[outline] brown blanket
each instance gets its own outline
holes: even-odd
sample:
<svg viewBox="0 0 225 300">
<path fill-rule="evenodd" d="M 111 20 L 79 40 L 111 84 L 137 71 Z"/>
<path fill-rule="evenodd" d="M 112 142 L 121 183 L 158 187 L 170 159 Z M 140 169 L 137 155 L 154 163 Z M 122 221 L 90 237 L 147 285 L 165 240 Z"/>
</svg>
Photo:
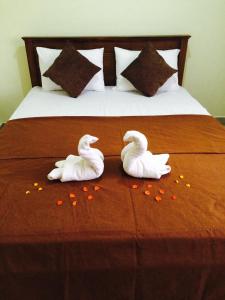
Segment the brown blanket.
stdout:
<svg viewBox="0 0 225 300">
<path fill-rule="evenodd" d="M 38 118 L 9 121 L 0 132 L 0 299 L 54 299 L 105 300 L 130 299 L 135 300 L 199 299 L 225 300 L 225 129 L 209 116 L 165 116 L 163 117 L 130 117 L 114 118 L 94 117 Z M 76 146 L 79 139 L 85 132 L 97 136 L 101 139 L 96 146 L 105 154 L 105 171 L 100 179 L 87 182 L 72 182 L 68 183 L 50 182 L 46 179 L 46 174 L 54 167 L 54 162 L 70 153 L 76 153 Z M 148 136 L 150 149 L 155 153 L 170 153 L 171 173 L 160 180 L 138 180 L 124 174 L 120 159 L 120 152 L 123 146 L 122 138 L 125 132 L 131 129 L 139 130 Z M 88 193 L 81 190 L 84 186 L 88 187 Z M 69 193 L 74 193 L 77 198 L 70 198 Z M 57 205 L 57 200 L 62 200 L 62 205 Z M 88 195 L 94 196 L 92 200 L 88 200 Z M 156 201 L 156 196 L 161 197 L 161 201 Z M 151 195 L 144 194 L 147 189 Z M 97 185 L 101 190 L 94 190 Z M 75 207 L 71 204 L 77 200 Z M 33 186 L 37 181 L 38 187 Z M 38 191 L 39 186 L 44 190 Z M 131 187 L 137 185 L 136 190 Z"/>
</svg>

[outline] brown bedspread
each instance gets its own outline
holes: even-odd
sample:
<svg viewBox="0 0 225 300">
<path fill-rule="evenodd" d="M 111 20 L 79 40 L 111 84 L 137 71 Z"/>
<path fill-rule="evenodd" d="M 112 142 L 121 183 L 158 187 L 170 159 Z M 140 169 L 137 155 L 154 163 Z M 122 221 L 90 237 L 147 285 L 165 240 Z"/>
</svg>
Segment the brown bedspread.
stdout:
<svg viewBox="0 0 225 300">
<path fill-rule="evenodd" d="M 10 121 L 0 131 L 0 300 L 19 299 L 47 299 L 112 300 L 122 299 L 137 300 L 198 299 L 225 300 L 225 128 L 218 124 L 211 116 L 165 116 L 163 117 L 124 117 L 120 118 L 88 117 L 35 118 Z M 100 140 L 96 146 L 105 154 L 105 172 L 100 179 L 87 182 L 72 182 L 68 183 L 50 182 L 46 179 L 46 174 L 54 167 L 54 162 L 70 153 L 76 153 L 76 145 L 80 137 L 86 133 L 98 136 Z M 140 180 L 127 176 L 123 172 L 119 154 L 123 146 L 122 138 L 126 130 L 139 130 L 148 136 L 150 149 L 155 153 L 170 152 L 171 173 L 160 180 Z M 68 196 L 70 192 L 76 193 L 77 205 L 73 207 Z M 33 187 L 33 182 L 38 182 L 44 191 L 39 191 Z M 55 205 L 58 199 L 64 200 L 63 205 Z M 94 200 L 87 200 L 87 194 L 93 194 Z M 81 190 L 84 185 L 90 190 L 86 193 Z M 162 199 L 159 203 L 154 199 L 159 194 Z M 144 194 L 144 190 L 150 190 L 150 197 Z M 95 184 L 102 188 L 98 191 L 94 191 Z M 130 187 L 134 184 L 138 184 L 137 190 Z M 178 177 L 184 174 L 184 180 Z M 160 189 L 166 193 L 160 195 Z M 175 194 L 176 200 L 170 199 Z M 28 189 L 31 193 L 26 195 Z"/>
</svg>

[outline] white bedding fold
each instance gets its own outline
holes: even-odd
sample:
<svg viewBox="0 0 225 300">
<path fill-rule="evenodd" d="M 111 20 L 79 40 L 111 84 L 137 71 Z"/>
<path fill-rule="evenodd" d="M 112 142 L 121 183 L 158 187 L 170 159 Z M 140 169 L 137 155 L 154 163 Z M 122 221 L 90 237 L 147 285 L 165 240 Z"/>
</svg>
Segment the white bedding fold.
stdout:
<svg viewBox="0 0 225 300">
<path fill-rule="evenodd" d="M 162 93 L 150 98 L 142 95 L 135 91 L 125 92 L 121 92 L 111 87 L 106 87 L 105 92 L 84 91 L 77 99 L 70 98 L 64 91 L 45 91 L 40 87 L 33 87 L 13 114 L 10 119 L 15 119 L 32 117 L 59 116 L 141 116 L 167 115 L 190 114 L 209 115 L 206 109 L 183 88 L 181 87 L 176 91 Z"/>
</svg>

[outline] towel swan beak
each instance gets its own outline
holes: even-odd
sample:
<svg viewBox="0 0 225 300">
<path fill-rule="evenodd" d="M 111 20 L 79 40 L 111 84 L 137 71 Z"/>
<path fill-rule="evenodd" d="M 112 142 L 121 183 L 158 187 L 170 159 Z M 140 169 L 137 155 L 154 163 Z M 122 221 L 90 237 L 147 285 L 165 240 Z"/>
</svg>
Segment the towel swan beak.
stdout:
<svg viewBox="0 0 225 300">
<path fill-rule="evenodd" d="M 96 137 L 88 134 L 87 134 L 82 137 L 82 141 L 89 144 L 92 144 L 98 141 L 100 139 Z"/>
</svg>

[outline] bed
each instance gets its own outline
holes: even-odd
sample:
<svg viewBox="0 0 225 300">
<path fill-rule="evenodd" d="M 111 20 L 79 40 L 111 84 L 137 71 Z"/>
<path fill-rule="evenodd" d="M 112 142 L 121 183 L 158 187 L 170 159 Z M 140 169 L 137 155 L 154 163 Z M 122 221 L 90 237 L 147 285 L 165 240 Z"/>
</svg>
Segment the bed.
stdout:
<svg viewBox="0 0 225 300">
<path fill-rule="evenodd" d="M 187 45 L 189 36 L 157 36 L 153 37 L 120 37 L 40 38 L 30 37 L 24 38 L 25 42 L 31 79 L 33 87 L 6 124 L 0 131 L 0 298 L 5 300 L 16 299 L 85 299 L 108 299 L 165 300 L 169 299 L 214 300 L 225 299 L 225 129 L 181 86 L 178 91 L 156 96 L 149 100 L 135 92 L 118 92 L 113 87 L 116 81 L 114 46 L 135 50 L 141 49 L 150 40 L 157 49 L 180 49 L 178 68 L 179 85 L 182 85 Z M 73 102 L 65 92 L 45 92 L 41 87 L 41 79 L 36 47 L 61 48 L 69 41 L 78 49 L 105 48 L 104 59 L 104 79 L 107 87 L 105 92 L 86 92 Z M 76 153 L 76 145 L 82 135 L 88 133 L 99 136 L 98 148 L 105 154 L 105 173 L 98 179 L 86 182 L 49 182 L 46 176 L 53 166 L 55 161 L 65 157 L 68 153 Z M 155 153 L 169 153 L 172 172 L 158 180 L 133 178 L 124 173 L 120 158 L 120 151 L 124 145 L 122 139 L 125 132 L 131 129 L 139 130 L 148 137 L 150 150 Z M 76 194 L 77 206 L 71 205 L 70 193 Z M 154 198 L 161 192 L 162 201 L 158 202 Z M 151 190 L 149 197 L 144 193 L 149 186 Z M 94 198 L 88 201 L 87 194 L 91 194 Z M 63 200 L 63 205 L 56 204 L 59 199 Z M 84 185 L 89 191 L 83 191 Z M 101 190 L 94 190 L 97 185 Z"/>
</svg>

